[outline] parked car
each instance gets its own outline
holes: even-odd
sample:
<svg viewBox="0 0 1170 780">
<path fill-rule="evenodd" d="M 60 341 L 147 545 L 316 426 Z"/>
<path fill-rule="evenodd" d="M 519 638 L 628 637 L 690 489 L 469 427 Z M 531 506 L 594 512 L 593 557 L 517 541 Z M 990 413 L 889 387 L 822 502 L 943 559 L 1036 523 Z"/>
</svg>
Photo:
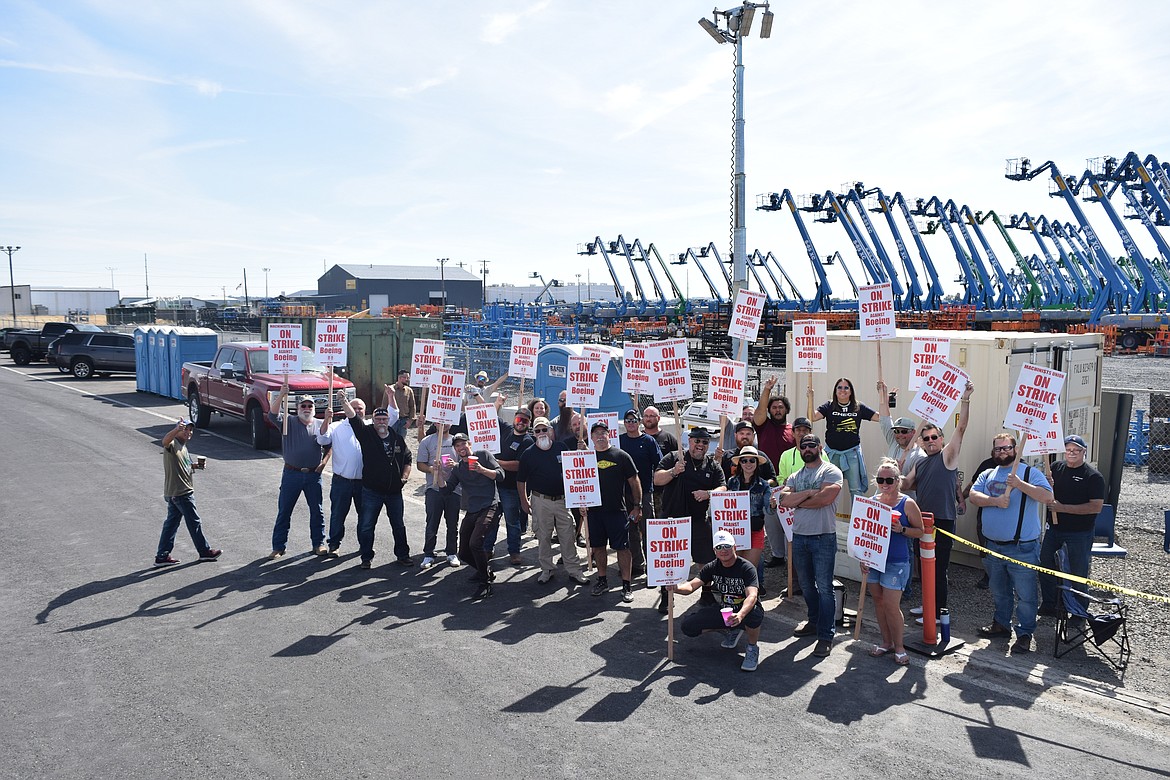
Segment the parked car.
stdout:
<svg viewBox="0 0 1170 780">
<path fill-rule="evenodd" d="M 101 373 L 136 373 L 134 338 L 130 335 L 105 332 L 75 332 L 64 335 L 53 342 L 49 348 L 50 357 L 61 371 L 70 371 L 78 379 L 85 379 Z"/>
<path fill-rule="evenodd" d="M 46 357 L 48 346 L 58 337 L 71 332 L 82 332 L 99 333 L 104 332 L 100 327 L 85 323 L 50 322 L 44 324 L 41 329 L 25 329 L 9 332 L 4 335 L 4 343 L 9 350 L 14 364 L 23 366 Z"/>
</svg>

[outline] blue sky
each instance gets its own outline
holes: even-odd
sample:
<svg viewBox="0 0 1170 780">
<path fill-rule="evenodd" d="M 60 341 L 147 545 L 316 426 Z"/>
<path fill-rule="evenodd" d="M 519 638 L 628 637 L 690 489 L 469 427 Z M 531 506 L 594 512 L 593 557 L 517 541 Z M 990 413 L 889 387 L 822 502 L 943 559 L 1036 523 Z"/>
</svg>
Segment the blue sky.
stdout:
<svg viewBox="0 0 1170 780">
<path fill-rule="evenodd" d="M 732 46 L 717 46 L 696 23 L 710 3 L 530 0 L 471 3 L 332 2 L 62 0 L 50 3 L 2 0 L 0 7 L 0 84 L 6 107 L 0 141 L 0 244 L 24 247 L 13 257 L 17 284 L 107 286 L 113 281 L 125 296 L 144 294 L 143 254 L 149 257 L 151 294 L 232 294 L 247 268 L 250 292 L 277 292 L 313 287 L 325 264 L 490 262 L 488 282 L 521 282 L 533 271 L 572 282 L 577 272 L 597 281 L 607 275 L 600 259 L 576 256 L 577 243 L 622 235 L 673 253 L 712 241 L 727 255 Z M 1047 196 L 1047 182 L 1014 183 L 1003 179 L 1004 158 L 1024 155 L 1080 174 L 1087 158 L 1133 151 L 1170 158 L 1170 57 L 1165 46 L 1170 10 L 1164 2 L 845 2 L 776 4 L 774 36 L 745 43 L 747 197 L 774 190 L 823 193 L 855 180 L 912 197 L 939 196 L 976 209 L 1070 217 L 1065 206 Z M 748 248 L 775 251 L 799 282 L 812 278 L 790 217 L 752 211 L 748 216 Z M 839 225 L 813 225 L 818 252 L 853 257 Z M 952 262 L 944 237 L 929 237 L 931 252 L 945 269 Z M 1087 211 L 1108 244 L 1113 239 L 1100 206 Z"/>
</svg>

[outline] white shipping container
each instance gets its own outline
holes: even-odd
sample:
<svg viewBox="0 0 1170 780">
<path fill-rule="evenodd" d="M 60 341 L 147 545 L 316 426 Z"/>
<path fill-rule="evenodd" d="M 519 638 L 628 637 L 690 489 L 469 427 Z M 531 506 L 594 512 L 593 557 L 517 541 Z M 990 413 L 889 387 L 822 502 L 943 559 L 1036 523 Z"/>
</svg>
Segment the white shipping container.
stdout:
<svg viewBox="0 0 1170 780">
<path fill-rule="evenodd" d="M 968 426 L 958 462 L 964 487 L 978 464 L 990 455 L 993 436 L 1000 433 L 1011 393 L 1022 366 L 1027 363 L 1063 371 L 1067 376 L 1061 396 L 1061 414 L 1065 435 L 1080 434 L 1089 445 L 1089 461 L 1096 463 L 1098 418 L 1100 412 L 1103 341 L 1101 333 L 1067 334 L 1033 332 L 897 330 L 897 338 L 881 341 L 882 375 L 890 390 L 898 389 L 897 406 L 890 412 L 895 419 L 908 414 L 907 408 L 916 393 L 907 390 L 913 336 L 949 337 L 949 362 L 966 371 L 974 385 Z M 814 408 L 832 399 L 835 381 L 843 376 L 852 381 L 858 400 L 878 412 L 878 342 L 860 340 L 859 331 L 828 331 L 827 340 L 829 373 L 812 375 L 785 370 L 785 386 L 793 407 L 789 419 L 808 415 L 807 389 L 811 375 Z M 860 579 L 858 563 L 844 554 L 846 521 L 852 500 L 846 486 L 838 505 L 838 555 L 836 567 L 837 578 Z M 877 420 L 861 426 L 862 449 L 873 492 L 872 477 L 874 468 L 887 449 Z M 962 536 L 976 542 L 976 508 L 969 505 L 966 514 L 959 517 L 958 530 Z M 978 567 L 978 552 L 956 543 L 952 561 Z M 824 438 L 825 422 L 814 423 L 814 432 Z M 943 428 L 949 440 L 958 416 Z M 1030 465 L 1043 468 L 1043 458 L 1028 458 Z M 790 333 L 788 350 L 793 351 Z"/>
</svg>

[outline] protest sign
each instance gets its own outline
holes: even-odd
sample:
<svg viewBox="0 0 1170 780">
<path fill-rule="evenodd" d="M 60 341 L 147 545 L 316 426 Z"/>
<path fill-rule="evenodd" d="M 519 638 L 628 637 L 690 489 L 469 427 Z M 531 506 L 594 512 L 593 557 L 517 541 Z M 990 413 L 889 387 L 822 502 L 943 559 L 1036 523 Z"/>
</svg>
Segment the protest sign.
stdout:
<svg viewBox="0 0 1170 780">
<path fill-rule="evenodd" d="M 728 531 L 735 539 L 737 550 L 751 550 L 750 505 L 750 496 L 748 491 L 721 491 L 710 494 L 710 506 L 712 535 L 722 529 Z"/>
<path fill-rule="evenodd" d="M 909 374 L 907 389 L 911 391 L 918 391 L 936 362 L 940 360 L 949 360 L 950 339 L 946 337 L 931 337 L 915 336 L 912 340 Z"/>
<path fill-rule="evenodd" d="M 584 409 L 595 409 L 600 405 L 602 373 L 601 363 L 591 358 L 585 357 L 568 356 L 567 365 L 566 405 L 573 408 Z"/>
<path fill-rule="evenodd" d="M 315 351 L 319 361 L 324 365 L 333 366 L 346 365 L 348 355 L 348 328 L 349 320 L 345 318 L 325 318 L 317 320 L 316 329 L 316 344 Z"/>
<path fill-rule="evenodd" d="M 828 372 L 826 322 L 822 320 L 795 320 L 793 324 L 793 370 L 797 372 L 824 373 Z"/>
<path fill-rule="evenodd" d="M 501 446 L 501 438 L 498 414 L 495 405 L 491 403 L 468 405 L 466 409 L 466 417 L 468 433 L 473 450 L 486 450 L 491 453 L 496 454 L 500 452 Z"/>
<path fill-rule="evenodd" d="M 776 510 L 780 524 L 783 530 L 788 543 L 792 542 L 793 531 L 792 528 L 795 516 L 795 511 L 793 508 L 781 506 L 779 503 L 781 487 L 772 489 L 777 498 L 777 508 Z"/>
<path fill-rule="evenodd" d="M 431 368 L 442 365 L 445 351 L 445 342 L 440 340 L 424 339 L 416 338 L 413 343 L 410 381 L 411 385 L 425 388 L 430 382 Z"/>
<path fill-rule="evenodd" d="M 1064 372 L 1031 364 L 1024 364 L 1009 401 L 1008 410 L 1004 420 L 1004 428 L 1011 430 L 1023 431 L 1036 436 L 1045 436 L 1053 424 L 1053 419 L 1058 409 L 1060 395 L 1066 376 Z"/>
<path fill-rule="evenodd" d="M 742 339 L 754 343 L 757 339 L 766 297 L 763 293 L 750 291 L 741 287 L 737 295 L 731 318 L 729 322 L 728 335 L 732 338 Z"/>
<path fill-rule="evenodd" d="M 596 452 L 589 450 L 575 450 L 562 452 L 562 466 L 563 478 L 566 494 L 566 506 L 570 508 L 582 508 L 601 505 L 601 501 Z"/>
<path fill-rule="evenodd" d="M 960 401 L 969 378 L 965 372 L 945 360 L 940 359 L 934 364 L 918 394 L 909 405 L 908 411 L 940 427 L 944 427 Z"/>
<path fill-rule="evenodd" d="M 712 358 L 710 362 L 706 414 L 709 419 L 718 419 L 718 415 L 723 414 L 737 418 L 742 411 L 746 378 L 746 363 L 740 361 Z"/>
<path fill-rule="evenodd" d="M 861 496 L 856 496 L 853 501 L 847 541 L 847 551 L 850 556 L 866 564 L 872 569 L 884 572 L 890 541 L 892 518 L 891 508 L 874 499 Z"/>
<path fill-rule="evenodd" d="M 692 397 L 690 364 L 686 339 L 671 339 L 654 343 L 651 353 L 651 375 L 656 383 L 654 387 L 653 396 L 657 402 L 672 400 L 688 399 Z"/>
<path fill-rule="evenodd" d="M 895 321 L 892 288 L 889 282 L 880 284 L 858 287 L 860 337 L 862 341 L 888 339 L 895 337 Z"/>
<path fill-rule="evenodd" d="M 537 375 L 537 364 L 540 341 L 539 333 L 520 331 L 513 331 L 512 338 L 509 368 L 508 372 L 509 376 L 525 379 L 535 379 Z"/>
<path fill-rule="evenodd" d="M 633 394 L 652 393 L 655 385 L 651 376 L 651 364 L 650 353 L 653 343 L 639 343 L 637 344 L 625 344 L 623 348 L 623 355 L 622 392 Z"/>
<path fill-rule="evenodd" d="M 599 422 L 605 424 L 608 430 L 609 436 L 608 435 L 610 447 L 621 449 L 620 444 L 621 425 L 619 420 L 619 416 L 617 412 L 597 412 L 585 414 L 586 428 L 592 441 L 592 429 L 594 424 Z"/>
<path fill-rule="evenodd" d="M 268 329 L 269 357 L 269 372 L 273 374 L 287 375 L 300 373 L 302 369 L 302 324 L 269 324 Z M 244 367 L 237 367 L 241 372 Z"/>
<path fill-rule="evenodd" d="M 605 348 L 595 345 L 584 345 L 582 348 L 582 356 L 590 358 L 598 362 L 601 368 L 600 377 L 600 384 L 603 388 L 611 360 L 612 354 L 606 346 Z"/>
<path fill-rule="evenodd" d="M 1065 436 L 1060 413 L 1057 409 L 1053 414 L 1053 425 L 1043 436 L 1027 435 L 1022 452 L 1022 456 L 1035 456 L 1052 454 L 1063 455 L 1064 451 L 1064 440 Z"/>
<path fill-rule="evenodd" d="M 430 380 L 427 385 L 428 393 L 425 419 L 433 422 L 451 425 L 459 422 L 462 405 L 466 371 L 440 366 L 433 366 L 429 372 Z"/>
<path fill-rule="evenodd" d="M 659 587 L 684 583 L 690 579 L 690 536 L 692 520 L 689 516 L 677 518 L 646 518 L 647 530 L 646 539 L 647 583 L 648 587 Z"/>
</svg>

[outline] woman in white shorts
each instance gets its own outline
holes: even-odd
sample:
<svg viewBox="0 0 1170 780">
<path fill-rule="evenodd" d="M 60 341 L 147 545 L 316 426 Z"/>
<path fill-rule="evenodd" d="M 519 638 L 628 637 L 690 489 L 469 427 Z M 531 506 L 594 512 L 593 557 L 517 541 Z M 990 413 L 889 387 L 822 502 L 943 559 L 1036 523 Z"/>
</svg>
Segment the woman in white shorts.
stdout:
<svg viewBox="0 0 1170 780">
<path fill-rule="evenodd" d="M 868 570 L 866 581 L 873 600 L 883 641 L 869 651 L 869 656 L 878 657 L 892 653 L 897 664 L 906 665 L 910 662 L 903 642 L 904 620 L 900 607 L 902 594 L 911 577 L 912 539 L 922 537 L 923 531 L 921 512 L 915 501 L 900 491 L 901 474 L 896 460 L 884 457 L 876 469 L 874 477 L 876 488 L 875 498 L 895 512 L 884 572 Z"/>
</svg>

